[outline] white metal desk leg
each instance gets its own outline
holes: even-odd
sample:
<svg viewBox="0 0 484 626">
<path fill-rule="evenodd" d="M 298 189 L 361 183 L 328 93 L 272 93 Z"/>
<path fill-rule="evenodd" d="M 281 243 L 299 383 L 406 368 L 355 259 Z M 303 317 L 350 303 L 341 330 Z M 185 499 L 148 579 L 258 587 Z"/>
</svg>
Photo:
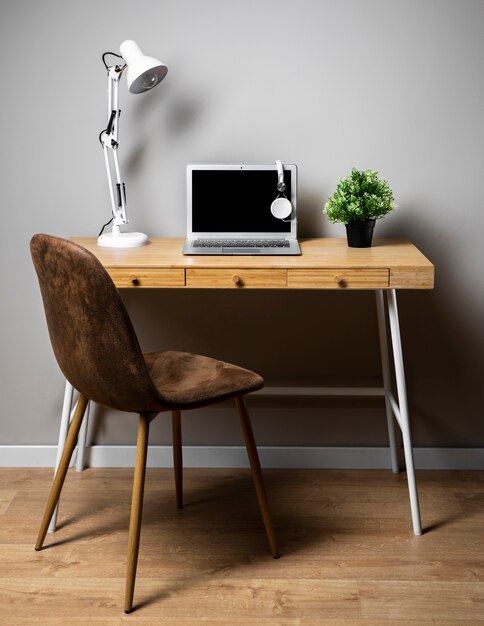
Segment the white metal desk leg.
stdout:
<svg viewBox="0 0 484 626">
<path fill-rule="evenodd" d="M 414 533 L 421 536 L 422 532 L 418 497 L 413 458 L 413 453 L 410 430 L 409 415 L 404 372 L 403 359 L 397 304 L 396 293 L 394 289 L 389 289 L 387 293 L 388 308 L 394 360 L 401 424 L 408 484 Z"/>
<path fill-rule="evenodd" d="M 393 412 L 389 398 L 388 393 L 391 389 L 391 376 L 389 358 L 386 324 L 385 308 L 383 290 L 376 290 L 376 297 L 377 312 L 381 358 L 383 383 L 385 394 L 385 401 L 391 463 L 393 473 L 398 473 L 399 471 Z"/>
<path fill-rule="evenodd" d="M 76 467 L 76 471 L 79 472 L 83 471 L 85 466 L 85 451 L 89 418 L 89 414 L 91 402 L 88 402 L 78 438 L 77 451 Z"/>
<path fill-rule="evenodd" d="M 67 435 L 69 424 L 72 404 L 73 392 L 73 387 L 66 379 L 63 404 L 57 450 L 54 475 L 57 471 L 64 447 Z M 57 515 L 58 511 L 58 505 L 53 514 L 48 530 L 49 534 L 55 532 L 56 528 Z"/>
</svg>

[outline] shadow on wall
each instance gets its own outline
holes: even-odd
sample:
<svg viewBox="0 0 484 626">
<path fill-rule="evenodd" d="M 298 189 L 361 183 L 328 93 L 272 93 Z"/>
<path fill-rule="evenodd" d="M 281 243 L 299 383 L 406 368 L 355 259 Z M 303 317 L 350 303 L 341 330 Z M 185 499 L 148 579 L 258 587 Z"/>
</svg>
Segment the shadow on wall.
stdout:
<svg viewBox="0 0 484 626">
<path fill-rule="evenodd" d="M 374 296 L 367 292 L 337 292 L 266 290 L 189 290 L 137 291 L 123 291 L 123 298 L 132 316 L 143 350 L 176 349 L 202 353 L 258 370 L 272 384 L 297 384 L 316 385 L 324 379 L 328 384 L 350 378 L 374 379 L 379 377 L 380 369 Z"/>
<path fill-rule="evenodd" d="M 326 236 L 328 221 L 323 213 L 323 209 L 326 198 L 320 191 L 304 189 L 298 193 L 298 235 L 301 237 L 309 237 Z"/>
<path fill-rule="evenodd" d="M 380 375 L 380 368 L 374 298 L 368 292 L 324 293 L 313 291 L 300 292 L 277 290 L 272 291 L 166 290 L 140 291 L 124 290 L 122 294 L 144 351 L 173 349 L 196 352 L 238 364 L 261 373 L 269 386 L 309 386 L 347 384 L 377 385 Z M 342 445 L 347 439 L 348 429 L 353 433 L 353 440 L 364 445 L 386 445 L 384 407 L 382 402 L 372 404 L 331 399 L 257 400 L 253 399 L 254 413 L 261 442 L 273 445 Z M 232 402 L 215 407 L 188 412 L 184 420 L 186 441 L 200 445 L 240 445 L 241 439 Z M 123 443 L 135 438 L 135 420 L 128 421 L 105 410 L 96 410 L 96 417 L 92 424 L 90 440 L 116 442 L 117 430 L 123 433 Z M 163 419 L 157 423 L 153 441 L 171 441 L 169 420 Z"/>
<path fill-rule="evenodd" d="M 171 98 L 166 109 L 163 113 L 164 123 L 164 132 L 166 132 L 166 137 L 175 139 L 183 135 L 187 134 L 200 117 L 205 107 L 205 103 L 198 98 L 191 96 L 187 96 L 180 94 Z"/>
<path fill-rule="evenodd" d="M 144 160 L 144 155 L 149 147 L 154 142 L 161 141 L 163 145 L 187 135 L 198 122 L 202 114 L 207 111 L 207 94 L 185 94 L 167 84 L 163 86 L 163 90 L 156 90 L 134 98 L 135 102 L 129 104 L 133 112 L 129 123 L 132 128 L 131 151 L 127 156 L 126 163 L 126 171 L 129 176 L 133 176 L 141 170 Z M 161 138 L 153 140 L 152 134 Z"/>
<path fill-rule="evenodd" d="M 483 301 L 475 290 L 467 290 L 460 274 L 456 272 L 456 250 L 461 249 L 462 241 L 453 241 L 453 232 L 446 233 L 445 242 L 436 234 L 434 226 L 426 221 L 425 216 L 415 210 L 410 219 L 395 215 L 391 222 L 385 225 L 384 236 L 408 238 L 435 264 L 435 288 L 431 291 L 399 291 L 399 307 L 409 399 L 412 411 L 413 429 L 417 445 L 434 445 L 461 446 L 473 440 L 475 446 L 484 446 L 484 435 L 482 427 L 482 383 L 481 374 L 484 369 L 483 357 L 482 320 L 484 316 Z"/>
</svg>

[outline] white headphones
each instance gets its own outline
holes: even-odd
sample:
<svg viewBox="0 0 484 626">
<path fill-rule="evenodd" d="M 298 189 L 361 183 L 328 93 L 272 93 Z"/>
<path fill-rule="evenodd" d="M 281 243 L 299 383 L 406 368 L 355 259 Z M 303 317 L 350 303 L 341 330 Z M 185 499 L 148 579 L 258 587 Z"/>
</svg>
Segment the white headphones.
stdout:
<svg viewBox="0 0 484 626">
<path fill-rule="evenodd" d="M 279 160 L 275 161 L 278 173 L 278 177 L 277 190 L 279 193 L 275 200 L 271 203 L 271 212 L 274 217 L 283 220 L 289 217 L 292 212 L 292 204 L 287 198 L 284 193 L 286 186 L 284 182 L 284 174 L 282 162 Z"/>
</svg>

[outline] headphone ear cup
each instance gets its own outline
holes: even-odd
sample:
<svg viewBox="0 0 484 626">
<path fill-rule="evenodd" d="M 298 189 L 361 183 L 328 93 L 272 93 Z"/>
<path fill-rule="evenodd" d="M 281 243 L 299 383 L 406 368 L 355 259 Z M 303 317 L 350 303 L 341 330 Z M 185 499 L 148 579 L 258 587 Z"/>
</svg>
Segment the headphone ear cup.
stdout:
<svg viewBox="0 0 484 626">
<path fill-rule="evenodd" d="M 271 212 L 273 216 L 279 219 L 283 219 L 287 218 L 291 215 L 292 211 L 292 204 L 288 199 L 283 197 L 279 197 L 274 200 L 271 205 Z"/>
</svg>

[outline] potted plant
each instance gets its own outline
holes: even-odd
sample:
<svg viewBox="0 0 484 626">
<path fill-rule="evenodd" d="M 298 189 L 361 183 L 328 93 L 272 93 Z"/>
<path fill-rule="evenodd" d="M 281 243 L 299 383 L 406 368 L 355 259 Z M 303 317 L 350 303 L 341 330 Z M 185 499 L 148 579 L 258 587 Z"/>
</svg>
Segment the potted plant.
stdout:
<svg viewBox="0 0 484 626">
<path fill-rule="evenodd" d="M 346 225 L 348 247 L 370 247 L 376 219 L 383 217 L 397 206 L 394 201 L 393 194 L 386 180 L 379 178 L 378 172 L 368 169 L 363 171 L 353 168 L 348 178 L 339 179 L 336 190 L 325 204 L 324 211 L 332 223 L 340 222 Z"/>
</svg>

